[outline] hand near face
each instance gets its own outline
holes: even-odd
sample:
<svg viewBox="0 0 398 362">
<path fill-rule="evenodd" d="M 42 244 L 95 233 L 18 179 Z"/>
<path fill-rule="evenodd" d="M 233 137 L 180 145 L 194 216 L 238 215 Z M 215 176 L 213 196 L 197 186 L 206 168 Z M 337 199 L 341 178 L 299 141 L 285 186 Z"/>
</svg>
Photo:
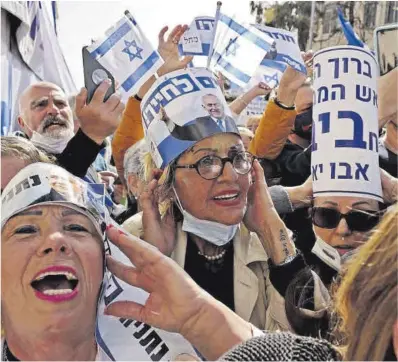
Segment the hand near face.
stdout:
<svg viewBox="0 0 398 362">
<path fill-rule="evenodd" d="M 265 179 L 263 170 L 258 160 L 255 160 L 253 164 L 253 170 L 252 174 L 254 181 L 250 187 L 248 194 L 248 201 L 246 213 L 244 219 L 244 223 L 249 230 L 260 234 L 268 215 L 276 213 Z"/>
<path fill-rule="evenodd" d="M 127 266 L 117 261 L 111 257 L 107 257 L 107 266 L 114 275 L 127 283 L 147 291 L 150 295 L 145 304 L 141 305 L 134 302 L 124 301 L 114 302 L 108 306 L 105 313 L 113 316 L 137 320 L 148 324 L 152 326 L 173 332 L 178 332 L 184 335 L 184 328 L 188 328 L 194 322 L 204 303 L 208 297 L 207 293 L 197 286 L 187 273 L 172 260 L 147 243 L 119 233 L 115 228 L 108 229 L 108 235 L 112 243 L 116 245 L 131 261 L 135 267 Z"/>
<path fill-rule="evenodd" d="M 104 141 L 104 139 L 114 133 L 120 121 L 120 117 L 123 111 L 125 106 L 121 101 L 120 96 L 116 94 L 112 94 L 106 102 L 104 102 L 105 95 L 110 86 L 110 81 L 105 79 L 96 90 L 90 103 L 86 105 L 87 91 L 84 87 L 77 96 L 76 99 L 76 114 L 80 123 L 80 127 L 85 134 L 99 145 Z"/>
<path fill-rule="evenodd" d="M 176 241 L 176 226 L 170 208 L 166 214 L 162 218 L 159 211 L 159 198 L 156 193 L 156 190 L 158 186 L 158 182 L 152 174 L 152 180 L 147 185 L 142 193 L 141 193 L 139 201 L 143 212 L 142 220 L 144 232 L 144 240 L 157 247 L 164 255 L 170 256 L 175 247 Z"/>
<path fill-rule="evenodd" d="M 380 168 L 381 176 L 381 181 L 383 193 L 383 198 L 386 203 L 391 204 L 397 202 L 398 196 L 398 179 L 394 177 L 384 170 Z"/>
<path fill-rule="evenodd" d="M 160 30 L 158 38 L 159 40 L 158 51 L 164 61 L 164 63 L 157 72 L 159 76 L 169 73 L 176 70 L 185 68 L 192 60 L 194 56 L 185 56 L 180 59 L 180 56 L 178 50 L 178 43 L 180 39 L 184 32 L 188 29 L 188 25 L 178 25 L 171 31 L 166 40 L 164 38 L 166 31 L 167 33 L 168 27 L 166 26 Z"/>
</svg>

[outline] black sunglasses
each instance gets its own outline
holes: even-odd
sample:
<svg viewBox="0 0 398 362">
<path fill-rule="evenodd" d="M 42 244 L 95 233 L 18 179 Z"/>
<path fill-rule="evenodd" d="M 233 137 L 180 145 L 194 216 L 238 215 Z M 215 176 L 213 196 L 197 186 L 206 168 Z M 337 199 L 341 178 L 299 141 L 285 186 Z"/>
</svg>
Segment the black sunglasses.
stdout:
<svg viewBox="0 0 398 362">
<path fill-rule="evenodd" d="M 338 210 L 332 208 L 316 207 L 312 207 L 312 218 L 313 224 L 321 228 L 329 229 L 333 229 L 337 227 L 342 219 L 345 219 L 349 228 L 351 231 L 366 232 L 370 230 L 376 226 L 380 220 L 381 214 L 379 211 L 364 211 L 352 210 L 345 214 L 340 213 Z"/>
<path fill-rule="evenodd" d="M 252 168 L 255 156 L 248 152 L 239 152 L 232 157 L 228 157 L 222 158 L 218 156 L 214 155 L 209 155 L 202 158 L 195 163 L 190 165 L 174 165 L 175 168 L 195 169 L 201 177 L 207 180 L 211 180 L 216 178 L 220 176 L 223 172 L 226 163 L 230 162 L 237 173 L 241 175 L 247 174 Z"/>
</svg>

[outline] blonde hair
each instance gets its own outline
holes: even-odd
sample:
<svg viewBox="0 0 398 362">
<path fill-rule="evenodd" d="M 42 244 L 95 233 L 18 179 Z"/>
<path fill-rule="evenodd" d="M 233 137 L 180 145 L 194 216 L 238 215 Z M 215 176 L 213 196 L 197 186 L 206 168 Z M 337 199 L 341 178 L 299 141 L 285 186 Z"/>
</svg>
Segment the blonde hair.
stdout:
<svg viewBox="0 0 398 362">
<path fill-rule="evenodd" d="M 345 360 L 383 360 L 391 342 L 393 326 L 397 319 L 397 315 L 398 247 L 397 225 L 398 215 L 398 205 L 392 210 L 386 214 L 379 226 L 370 239 L 361 248 L 358 254 L 349 265 L 341 284 L 337 290 L 335 297 L 335 308 L 340 319 L 337 331 L 343 335 L 348 343 L 339 349 Z"/>
<path fill-rule="evenodd" d="M 246 136 L 252 139 L 253 137 L 254 139 L 254 135 L 253 132 L 246 127 L 240 126 L 238 126 L 238 130 L 241 136 Z"/>
</svg>

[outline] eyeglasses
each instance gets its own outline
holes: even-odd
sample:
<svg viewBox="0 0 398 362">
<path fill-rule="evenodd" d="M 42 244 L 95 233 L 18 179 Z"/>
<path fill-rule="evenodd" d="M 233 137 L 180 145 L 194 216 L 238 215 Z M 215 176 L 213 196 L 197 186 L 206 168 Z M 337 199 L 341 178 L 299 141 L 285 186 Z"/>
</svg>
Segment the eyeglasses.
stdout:
<svg viewBox="0 0 398 362">
<path fill-rule="evenodd" d="M 255 158 L 251 153 L 247 152 L 241 152 L 236 154 L 232 157 L 228 157 L 222 158 L 218 156 L 214 155 L 209 155 L 202 158 L 195 163 L 190 165 L 174 165 L 175 168 L 195 169 L 201 177 L 207 180 L 215 179 L 223 173 L 224 167 L 227 162 L 231 163 L 234 169 L 238 174 L 243 175 L 247 174 L 252 168 L 253 163 Z"/>
<path fill-rule="evenodd" d="M 345 214 L 340 213 L 338 210 L 330 208 L 314 207 L 312 210 L 312 218 L 313 224 L 321 228 L 330 229 L 336 228 L 340 224 L 341 219 L 345 219 L 350 230 L 352 231 L 365 232 L 370 230 L 375 227 L 378 223 L 380 219 L 381 213 L 378 211 L 370 211 L 366 210 L 362 211 L 354 210 L 349 212 Z"/>
</svg>

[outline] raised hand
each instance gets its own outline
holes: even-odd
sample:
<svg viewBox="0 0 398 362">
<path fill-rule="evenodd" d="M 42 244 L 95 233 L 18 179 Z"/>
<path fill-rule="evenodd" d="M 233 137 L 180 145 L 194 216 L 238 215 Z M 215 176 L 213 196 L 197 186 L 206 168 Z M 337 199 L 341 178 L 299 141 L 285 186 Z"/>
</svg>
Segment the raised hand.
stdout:
<svg viewBox="0 0 398 362">
<path fill-rule="evenodd" d="M 142 220 L 144 233 L 143 237 L 146 241 L 155 246 L 165 255 L 170 256 L 175 247 L 176 241 L 176 226 L 170 207 L 168 211 L 162 218 L 159 211 L 159 198 L 156 192 L 158 186 L 158 182 L 155 178 L 155 175 L 153 171 L 152 178 L 141 194 L 139 200 L 143 213 Z"/>
<path fill-rule="evenodd" d="M 180 58 L 178 50 L 178 43 L 180 39 L 184 32 L 188 29 L 188 25 L 177 25 L 169 34 L 165 41 L 165 35 L 168 29 L 167 25 L 161 29 L 158 37 L 159 41 L 158 50 L 159 54 L 163 57 L 164 63 L 158 71 L 158 75 L 160 76 L 176 70 L 185 68 L 188 64 L 193 58 L 193 56 L 185 56 Z"/>
<path fill-rule="evenodd" d="M 120 96 L 116 94 L 112 94 L 106 102 L 104 102 L 105 95 L 111 84 L 109 80 L 104 80 L 95 91 L 90 103 L 86 104 L 87 94 L 86 88 L 82 88 L 80 92 L 76 97 L 76 114 L 79 120 L 81 129 L 87 136 L 100 145 L 104 140 L 107 137 L 114 133 L 120 121 L 120 117 L 125 107 L 124 103 L 121 102 Z"/>
<path fill-rule="evenodd" d="M 265 82 L 260 82 L 252 88 L 255 95 L 258 96 L 264 96 L 269 94 L 272 90 L 272 88 L 268 86 Z"/>
</svg>

